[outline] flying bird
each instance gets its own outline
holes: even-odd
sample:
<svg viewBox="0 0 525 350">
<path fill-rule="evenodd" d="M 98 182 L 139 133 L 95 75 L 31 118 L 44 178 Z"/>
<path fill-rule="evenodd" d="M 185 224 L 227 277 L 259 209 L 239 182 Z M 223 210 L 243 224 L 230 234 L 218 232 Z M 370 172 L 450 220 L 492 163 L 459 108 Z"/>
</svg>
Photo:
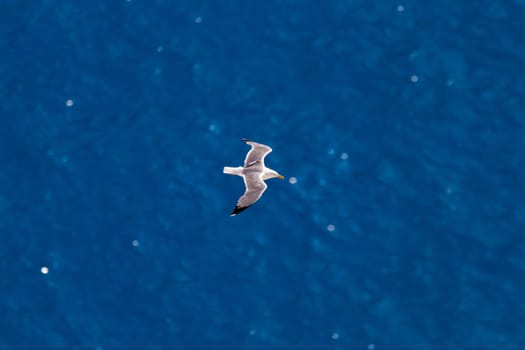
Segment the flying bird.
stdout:
<svg viewBox="0 0 525 350">
<path fill-rule="evenodd" d="M 237 175 L 243 177 L 244 182 L 246 189 L 244 193 L 239 199 L 235 207 L 230 215 L 234 216 L 248 208 L 260 198 L 268 186 L 263 180 L 274 178 L 284 179 L 284 177 L 274 170 L 266 167 L 264 163 L 264 158 L 273 150 L 269 146 L 251 141 L 245 138 L 241 139 L 247 144 L 251 146 L 251 150 L 247 153 L 243 166 L 235 167 L 229 167 L 225 166 L 223 170 L 223 174 Z"/>
</svg>

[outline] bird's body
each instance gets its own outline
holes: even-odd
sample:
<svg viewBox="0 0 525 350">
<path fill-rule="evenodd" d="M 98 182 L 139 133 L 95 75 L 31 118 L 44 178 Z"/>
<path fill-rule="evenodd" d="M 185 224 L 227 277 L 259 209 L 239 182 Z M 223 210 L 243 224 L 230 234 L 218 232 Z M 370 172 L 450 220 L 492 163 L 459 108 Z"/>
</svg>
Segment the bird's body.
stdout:
<svg viewBox="0 0 525 350">
<path fill-rule="evenodd" d="M 234 216 L 246 209 L 258 200 L 263 194 L 267 187 L 266 183 L 263 181 L 272 178 L 278 178 L 283 179 L 284 177 L 274 170 L 266 167 L 264 163 L 264 159 L 272 150 L 269 146 L 251 141 L 247 139 L 243 139 L 247 144 L 251 146 L 251 150 L 248 152 L 244 162 L 244 166 L 234 167 L 224 167 L 223 173 L 233 175 L 237 175 L 243 177 L 246 189 L 245 193 L 239 199 L 236 206 L 232 211 L 231 216 Z"/>
</svg>

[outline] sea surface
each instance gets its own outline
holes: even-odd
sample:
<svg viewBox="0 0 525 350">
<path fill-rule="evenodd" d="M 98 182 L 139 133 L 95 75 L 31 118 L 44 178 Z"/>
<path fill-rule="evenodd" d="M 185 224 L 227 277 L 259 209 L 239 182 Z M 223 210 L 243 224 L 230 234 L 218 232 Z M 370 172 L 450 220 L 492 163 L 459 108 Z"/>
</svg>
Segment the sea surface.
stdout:
<svg viewBox="0 0 525 350">
<path fill-rule="evenodd" d="M 284 0 L 251 1 L 175 0 L 42 1 L 1 0 L 0 11 L 0 350 L 222 349 L 405 350 L 521 350 L 525 348 L 525 0 L 436 1 Z M 272 146 L 265 164 L 286 176 L 285 180 L 271 179 L 261 200 L 234 218 L 229 215 L 244 190 L 242 178 L 222 174 L 223 166 L 241 166 L 249 147 L 241 141 L 243 137 Z"/>
</svg>

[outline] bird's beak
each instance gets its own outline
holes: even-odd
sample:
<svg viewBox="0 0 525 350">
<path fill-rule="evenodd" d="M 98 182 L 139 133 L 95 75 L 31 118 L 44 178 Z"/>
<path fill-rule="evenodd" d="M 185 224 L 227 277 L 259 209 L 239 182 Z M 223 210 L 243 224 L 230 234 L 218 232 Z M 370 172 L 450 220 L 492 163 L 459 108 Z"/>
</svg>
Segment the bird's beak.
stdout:
<svg viewBox="0 0 525 350">
<path fill-rule="evenodd" d="M 283 178 L 284 180 L 284 176 L 280 175 L 277 177 L 282 180 Z"/>
</svg>

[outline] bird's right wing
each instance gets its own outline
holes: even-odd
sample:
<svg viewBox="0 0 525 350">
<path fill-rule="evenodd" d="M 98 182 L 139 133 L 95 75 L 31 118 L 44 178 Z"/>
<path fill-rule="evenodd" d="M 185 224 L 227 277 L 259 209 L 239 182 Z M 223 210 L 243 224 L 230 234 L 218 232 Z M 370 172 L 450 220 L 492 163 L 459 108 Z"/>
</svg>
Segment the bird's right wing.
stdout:
<svg viewBox="0 0 525 350">
<path fill-rule="evenodd" d="M 259 199 L 267 188 L 267 186 L 263 180 L 260 173 L 256 173 L 252 174 L 244 174 L 244 180 L 246 188 L 245 193 L 239 199 L 236 206 L 232 211 L 231 216 L 234 216 L 239 213 L 245 210 Z"/>
</svg>

